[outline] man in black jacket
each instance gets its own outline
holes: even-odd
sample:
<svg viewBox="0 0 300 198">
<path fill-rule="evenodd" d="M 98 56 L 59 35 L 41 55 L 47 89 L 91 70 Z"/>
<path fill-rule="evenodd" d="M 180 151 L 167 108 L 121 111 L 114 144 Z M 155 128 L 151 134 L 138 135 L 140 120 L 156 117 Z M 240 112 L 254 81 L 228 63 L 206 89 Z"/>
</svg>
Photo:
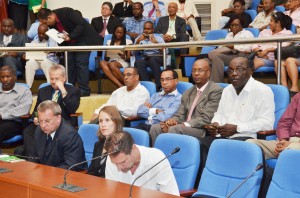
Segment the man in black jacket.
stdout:
<svg viewBox="0 0 300 198">
<path fill-rule="evenodd" d="M 117 3 L 116 3 L 112 12 L 112 15 L 117 17 L 122 20 L 123 20 L 127 17 L 132 17 L 133 15 L 132 7 L 133 3 L 131 0 L 124 0 L 124 1 Z"/>
<path fill-rule="evenodd" d="M 84 18 L 76 11 L 71 8 L 66 7 L 51 11 L 51 10 L 43 8 L 43 13 L 40 9 L 40 18 L 46 20 L 47 25 L 51 28 L 55 28 L 58 32 L 62 33 L 64 41 L 61 45 L 70 46 L 78 46 L 97 45 L 101 45 L 100 39 L 96 32 Z M 90 96 L 89 79 L 89 68 L 88 70 L 89 58 L 90 52 L 68 52 L 68 76 L 69 82 L 73 84 L 77 83 L 81 91 L 81 96 Z"/>
</svg>

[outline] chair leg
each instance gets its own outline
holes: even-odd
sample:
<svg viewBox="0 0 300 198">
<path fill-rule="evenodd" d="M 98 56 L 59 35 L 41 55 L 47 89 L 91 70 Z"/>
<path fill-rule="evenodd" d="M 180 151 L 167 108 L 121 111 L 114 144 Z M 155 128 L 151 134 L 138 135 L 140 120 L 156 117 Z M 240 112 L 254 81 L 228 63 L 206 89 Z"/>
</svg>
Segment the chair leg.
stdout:
<svg viewBox="0 0 300 198">
<path fill-rule="evenodd" d="M 101 88 L 101 78 L 100 78 L 96 81 L 98 81 L 98 94 L 101 94 L 102 93 Z"/>
</svg>

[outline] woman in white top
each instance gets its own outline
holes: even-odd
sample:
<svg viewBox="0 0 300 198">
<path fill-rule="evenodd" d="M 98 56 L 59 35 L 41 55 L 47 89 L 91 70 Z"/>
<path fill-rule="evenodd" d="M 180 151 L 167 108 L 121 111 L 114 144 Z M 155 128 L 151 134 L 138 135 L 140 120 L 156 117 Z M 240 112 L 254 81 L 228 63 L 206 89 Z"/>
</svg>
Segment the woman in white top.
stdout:
<svg viewBox="0 0 300 198">
<path fill-rule="evenodd" d="M 123 52 L 118 50 L 115 50 L 111 51 L 107 51 L 106 54 L 105 60 L 100 61 L 100 67 L 101 69 L 104 73 L 116 86 L 120 87 L 124 86 L 124 82 L 122 74 L 120 70 L 121 67 L 125 68 L 129 66 L 130 56 L 130 51 L 127 51 Z M 128 45 L 132 44 L 132 40 L 126 39 L 126 27 L 122 24 L 115 26 L 114 34 L 112 35 L 112 39 L 107 42 L 107 45 Z"/>
</svg>

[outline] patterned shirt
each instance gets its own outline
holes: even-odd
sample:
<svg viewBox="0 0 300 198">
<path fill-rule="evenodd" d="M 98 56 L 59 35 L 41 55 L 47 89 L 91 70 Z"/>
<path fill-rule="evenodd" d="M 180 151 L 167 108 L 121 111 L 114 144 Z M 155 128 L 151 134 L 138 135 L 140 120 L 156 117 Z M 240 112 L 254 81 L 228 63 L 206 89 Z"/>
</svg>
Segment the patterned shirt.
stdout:
<svg viewBox="0 0 300 198">
<path fill-rule="evenodd" d="M 270 21 L 271 15 L 277 11 L 275 10 L 268 14 L 270 15 L 266 15 L 265 11 L 260 12 L 254 19 L 252 23 L 251 23 L 248 25 L 254 28 L 261 28 L 265 26 L 269 25 Z"/>
<path fill-rule="evenodd" d="M 134 17 L 128 17 L 124 19 L 123 24 L 125 25 L 127 32 L 132 32 L 136 33 L 141 34 L 143 33 L 144 25 L 144 23 L 147 21 L 151 21 L 152 23 L 152 20 L 148 17 L 143 16 L 140 20 L 137 21 Z"/>
</svg>

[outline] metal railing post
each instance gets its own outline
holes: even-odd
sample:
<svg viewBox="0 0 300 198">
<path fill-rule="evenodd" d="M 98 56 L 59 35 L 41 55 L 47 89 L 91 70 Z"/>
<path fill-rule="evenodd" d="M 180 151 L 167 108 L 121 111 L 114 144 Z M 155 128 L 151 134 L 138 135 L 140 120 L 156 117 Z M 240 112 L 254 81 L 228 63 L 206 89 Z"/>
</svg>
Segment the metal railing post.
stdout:
<svg viewBox="0 0 300 198">
<path fill-rule="evenodd" d="M 66 81 L 69 82 L 68 78 L 69 80 L 68 71 L 68 51 L 64 51 L 65 61 L 66 75 L 67 78 Z"/>
<path fill-rule="evenodd" d="M 277 84 L 279 84 L 280 86 L 281 82 L 281 52 L 282 42 L 277 42 Z"/>
<path fill-rule="evenodd" d="M 166 69 L 167 63 L 167 59 L 166 48 L 163 48 L 163 68 Z"/>
</svg>

